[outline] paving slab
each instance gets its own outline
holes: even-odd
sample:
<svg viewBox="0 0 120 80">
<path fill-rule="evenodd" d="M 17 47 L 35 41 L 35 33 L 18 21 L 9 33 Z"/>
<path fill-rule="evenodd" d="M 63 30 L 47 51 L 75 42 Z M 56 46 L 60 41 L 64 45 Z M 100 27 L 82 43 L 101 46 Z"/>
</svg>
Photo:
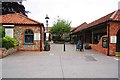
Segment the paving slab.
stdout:
<svg viewBox="0 0 120 80">
<path fill-rule="evenodd" d="M 2 77 L 5 78 L 118 78 L 118 62 L 117 57 L 107 56 L 101 53 L 96 52 L 91 50 L 84 50 L 83 52 L 77 51 L 76 52 L 75 45 L 67 44 L 66 45 L 66 50 L 64 53 L 63 48 L 63 44 L 51 44 L 51 50 L 47 52 L 46 51 L 40 52 L 19 52 L 17 53 L 4 58 L 2 61 Z"/>
<path fill-rule="evenodd" d="M 2 59 L 0 59 L 0 79 L 2 79 Z"/>
</svg>

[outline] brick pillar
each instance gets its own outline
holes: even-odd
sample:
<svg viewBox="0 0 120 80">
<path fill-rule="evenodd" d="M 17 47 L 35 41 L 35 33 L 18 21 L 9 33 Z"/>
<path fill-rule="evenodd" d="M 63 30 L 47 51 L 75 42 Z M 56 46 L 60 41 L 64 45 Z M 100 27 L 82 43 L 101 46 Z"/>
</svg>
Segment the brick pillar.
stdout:
<svg viewBox="0 0 120 80">
<path fill-rule="evenodd" d="M 110 22 L 110 38 L 112 36 L 116 36 L 117 38 L 117 33 L 120 28 L 119 25 L 120 22 Z M 113 56 L 114 54 L 115 56 L 116 48 L 116 44 L 118 43 L 109 43 L 109 55 Z"/>
<path fill-rule="evenodd" d="M 43 35 L 42 30 L 42 26 L 40 26 L 40 51 L 42 51 L 42 33 Z"/>
</svg>

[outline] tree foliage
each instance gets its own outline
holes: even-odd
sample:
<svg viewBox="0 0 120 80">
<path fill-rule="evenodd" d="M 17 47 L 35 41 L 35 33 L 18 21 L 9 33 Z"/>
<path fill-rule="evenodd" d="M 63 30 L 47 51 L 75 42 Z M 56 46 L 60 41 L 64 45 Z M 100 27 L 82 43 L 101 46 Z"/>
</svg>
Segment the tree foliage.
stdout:
<svg viewBox="0 0 120 80">
<path fill-rule="evenodd" d="M 5 32 L 3 28 L 1 26 L 0 29 L 0 38 L 6 37 L 5 36 Z"/>
<path fill-rule="evenodd" d="M 61 19 L 57 20 L 58 21 L 54 23 L 50 31 L 51 34 L 61 35 L 61 36 L 65 33 L 69 33 L 71 28 L 70 23 L 71 25 L 71 22 L 63 20 L 59 20 Z"/>
<path fill-rule="evenodd" d="M 71 25 L 71 22 L 63 20 L 64 19 L 58 19 L 53 25 L 50 31 L 51 34 L 53 34 L 53 41 L 64 41 L 65 40 L 64 37 L 66 37 L 62 35 L 69 33 L 71 28 L 70 23 Z"/>
<path fill-rule="evenodd" d="M 23 6 L 21 2 L 2 2 L 2 8 L 1 7 L 0 9 L 2 9 L 2 13 L 4 16 L 4 14 L 15 13 L 20 13 L 26 16 L 28 16 L 26 14 L 30 11 L 26 11 L 24 5 Z"/>
</svg>

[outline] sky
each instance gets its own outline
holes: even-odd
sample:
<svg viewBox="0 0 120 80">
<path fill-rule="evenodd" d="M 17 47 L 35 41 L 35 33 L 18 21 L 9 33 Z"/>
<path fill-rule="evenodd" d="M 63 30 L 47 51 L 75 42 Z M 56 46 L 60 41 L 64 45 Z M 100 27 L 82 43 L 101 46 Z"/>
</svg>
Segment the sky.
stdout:
<svg viewBox="0 0 120 80">
<path fill-rule="evenodd" d="M 89 23 L 106 15 L 118 9 L 118 3 L 120 0 L 25 0 L 27 1 L 23 1 L 23 5 L 25 6 L 26 10 L 30 11 L 31 13 L 28 14 L 28 17 L 34 20 L 44 23 L 45 26 L 45 17 L 47 13 L 50 19 L 49 20 L 49 27 L 51 27 L 58 18 L 59 15 L 59 18 L 70 21 L 71 22 L 71 27 L 76 27 L 83 23 L 84 22 L 85 22 Z"/>
</svg>

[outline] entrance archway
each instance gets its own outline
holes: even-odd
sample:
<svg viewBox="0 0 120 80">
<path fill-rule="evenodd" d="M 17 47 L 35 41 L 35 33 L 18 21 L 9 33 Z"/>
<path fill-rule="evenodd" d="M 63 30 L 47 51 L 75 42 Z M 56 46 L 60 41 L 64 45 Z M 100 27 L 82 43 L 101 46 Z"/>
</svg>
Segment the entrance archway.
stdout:
<svg viewBox="0 0 120 80">
<path fill-rule="evenodd" d="M 117 41 L 116 48 L 116 52 L 120 52 L 120 28 L 119 31 L 117 33 Z"/>
</svg>

